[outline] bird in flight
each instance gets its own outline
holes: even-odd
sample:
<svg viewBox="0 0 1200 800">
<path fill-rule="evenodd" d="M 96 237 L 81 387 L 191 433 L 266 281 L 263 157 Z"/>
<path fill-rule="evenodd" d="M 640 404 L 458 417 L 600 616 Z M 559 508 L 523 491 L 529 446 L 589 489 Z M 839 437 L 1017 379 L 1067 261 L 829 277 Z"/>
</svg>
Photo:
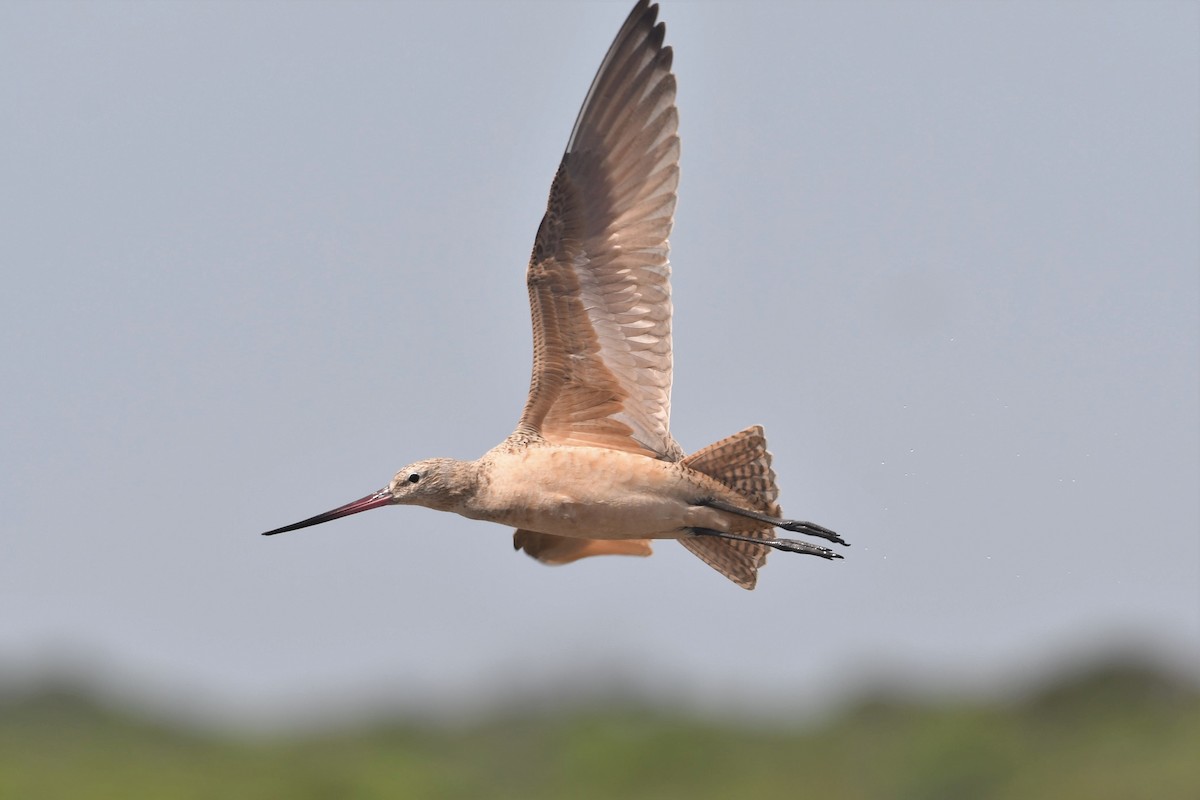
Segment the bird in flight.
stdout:
<svg viewBox="0 0 1200 800">
<path fill-rule="evenodd" d="M 686 456 L 669 431 L 672 358 L 668 244 L 676 202 L 680 152 L 671 47 L 663 46 L 665 26 L 657 20 L 658 6 L 639 0 L 608 50 L 584 100 L 553 182 L 526 272 L 533 327 L 534 355 L 529 395 L 516 430 L 475 462 L 436 457 L 406 465 L 384 489 L 335 509 L 262 534 L 276 535 L 388 505 L 418 505 L 515 527 L 514 547 L 545 563 L 558 565 L 597 555 L 651 555 L 651 540 L 672 538 L 741 587 L 752 590 L 770 549 L 841 559 L 832 549 L 801 540 L 776 538 L 775 527 L 845 545 L 839 534 L 816 524 L 781 518 L 775 477 L 762 428 L 755 425 Z"/>
</svg>

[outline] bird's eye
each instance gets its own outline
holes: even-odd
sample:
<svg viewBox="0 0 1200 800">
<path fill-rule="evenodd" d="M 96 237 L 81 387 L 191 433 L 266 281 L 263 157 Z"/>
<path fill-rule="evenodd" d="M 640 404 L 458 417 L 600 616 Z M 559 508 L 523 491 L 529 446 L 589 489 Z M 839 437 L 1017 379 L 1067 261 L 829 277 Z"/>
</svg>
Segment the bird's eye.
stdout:
<svg viewBox="0 0 1200 800">
<path fill-rule="evenodd" d="M 407 478 L 408 482 L 414 484 L 420 481 L 420 475 L 416 473 L 412 473 Z"/>
</svg>

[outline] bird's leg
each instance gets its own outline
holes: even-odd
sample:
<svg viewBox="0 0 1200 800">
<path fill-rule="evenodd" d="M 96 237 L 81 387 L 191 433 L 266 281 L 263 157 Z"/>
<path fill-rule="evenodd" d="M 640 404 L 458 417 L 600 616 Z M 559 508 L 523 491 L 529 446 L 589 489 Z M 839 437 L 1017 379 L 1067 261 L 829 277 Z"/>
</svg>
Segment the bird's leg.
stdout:
<svg viewBox="0 0 1200 800">
<path fill-rule="evenodd" d="M 699 536 L 712 536 L 730 540 L 746 542 L 767 546 L 780 551 L 801 553 L 829 559 L 842 559 L 843 557 L 830 549 L 798 540 L 788 539 L 762 539 L 704 528 L 690 528 L 693 534 Z"/>
<path fill-rule="evenodd" d="M 700 504 L 722 511 L 739 515 L 773 525 L 787 531 L 816 536 L 846 546 L 850 546 L 836 532 L 810 522 L 782 519 L 750 509 L 745 509 L 719 499 L 712 498 L 704 500 Z"/>
</svg>

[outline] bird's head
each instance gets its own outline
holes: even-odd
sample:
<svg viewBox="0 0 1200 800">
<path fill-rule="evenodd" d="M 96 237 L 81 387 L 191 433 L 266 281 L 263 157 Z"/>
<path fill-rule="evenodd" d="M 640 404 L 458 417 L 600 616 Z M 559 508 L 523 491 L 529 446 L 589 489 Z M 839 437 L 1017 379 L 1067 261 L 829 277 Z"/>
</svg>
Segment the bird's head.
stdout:
<svg viewBox="0 0 1200 800">
<path fill-rule="evenodd" d="M 266 532 L 262 535 L 273 535 L 328 522 L 342 517 L 393 504 L 419 505 L 440 510 L 454 510 L 463 496 L 473 491 L 475 484 L 475 467 L 474 463 L 445 458 L 435 458 L 415 462 L 400 470 L 386 488 L 347 504 L 296 523 Z"/>
<path fill-rule="evenodd" d="M 399 470 L 386 489 L 395 504 L 420 505 L 441 510 L 449 510 L 455 499 L 467 489 L 469 467 L 467 463 L 447 458 L 434 458 L 414 462 Z"/>
</svg>

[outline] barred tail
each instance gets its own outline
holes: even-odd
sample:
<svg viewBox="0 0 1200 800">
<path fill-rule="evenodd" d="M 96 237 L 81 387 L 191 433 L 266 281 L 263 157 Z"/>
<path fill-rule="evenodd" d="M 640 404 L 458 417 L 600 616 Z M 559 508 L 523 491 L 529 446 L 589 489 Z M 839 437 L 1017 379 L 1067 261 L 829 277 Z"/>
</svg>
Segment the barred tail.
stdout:
<svg viewBox="0 0 1200 800">
<path fill-rule="evenodd" d="M 745 499 L 748 507 L 778 517 L 781 511 L 777 503 L 778 491 L 762 426 L 753 426 L 684 457 L 682 464 L 715 479 Z M 705 536 L 679 538 L 680 543 L 708 564 L 743 588 L 753 589 L 757 579 L 757 570 L 764 565 L 770 548 L 752 543 Z M 756 538 L 774 539 L 774 528 L 768 524 L 763 527 L 749 530 L 739 530 L 739 534 Z"/>
</svg>

